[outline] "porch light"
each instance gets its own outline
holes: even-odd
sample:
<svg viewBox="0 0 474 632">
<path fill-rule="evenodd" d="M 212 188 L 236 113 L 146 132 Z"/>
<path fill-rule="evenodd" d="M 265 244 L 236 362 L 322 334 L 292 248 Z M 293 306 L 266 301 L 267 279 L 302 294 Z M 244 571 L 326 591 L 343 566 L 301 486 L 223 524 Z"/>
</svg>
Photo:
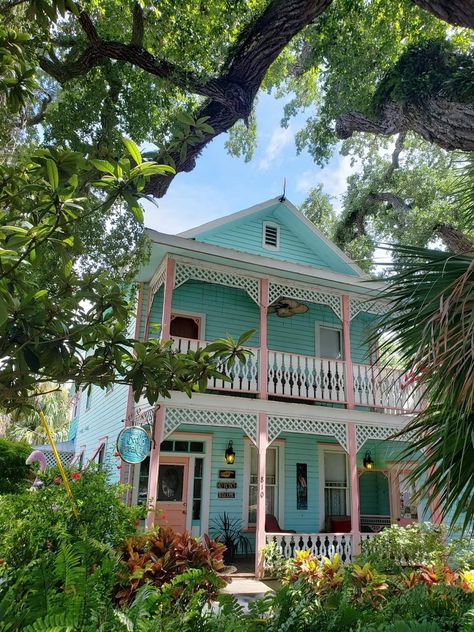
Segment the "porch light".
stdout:
<svg viewBox="0 0 474 632">
<path fill-rule="evenodd" d="M 229 441 L 227 448 L 225 452 L 225 459 L 227 464 L 233 464 L 235 460 L 235 453 L 232 446 L 233 446 L 233 442 Z"/>
<path fill-rule="evenodd" d="M 371 452 L 367 451 L 364 457 L 363 462 L 363 467 L 368 470 L 372 470 L 374 466 L 374 462 L 371 456 Z"/>
</svg>

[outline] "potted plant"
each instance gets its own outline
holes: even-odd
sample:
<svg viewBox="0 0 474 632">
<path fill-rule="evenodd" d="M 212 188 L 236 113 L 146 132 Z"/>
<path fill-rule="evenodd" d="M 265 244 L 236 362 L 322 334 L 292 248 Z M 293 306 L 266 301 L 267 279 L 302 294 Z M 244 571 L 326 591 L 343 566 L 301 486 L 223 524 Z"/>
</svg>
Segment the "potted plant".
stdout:
<svg viewBox="0 0 474 632">
<path fill-rule="evenodd" d="M 242 520 L 238 518 L 232 518 L 225 512 L 212 520 L 210 530 L 212 537 L 226 546 L 226 550 L 224 553 L 224 564 L 231 564 L 238 553 L 247 554 L 251 554 L 251 545 L 249 539 L 241 533 L 242 524 Z"/>
</svg>

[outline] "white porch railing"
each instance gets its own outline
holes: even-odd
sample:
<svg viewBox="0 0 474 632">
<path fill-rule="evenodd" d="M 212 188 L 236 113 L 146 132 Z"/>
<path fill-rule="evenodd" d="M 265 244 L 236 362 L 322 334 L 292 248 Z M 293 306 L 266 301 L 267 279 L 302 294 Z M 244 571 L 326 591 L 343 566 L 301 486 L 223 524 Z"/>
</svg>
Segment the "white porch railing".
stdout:
<svg viewBox="0 0 474 632">
<path fill-rule="evenodd" d="M 345 369 L 343 361 L 269 350 L 268 355 L 268 391 L 269 395 L 345 403 L 346 399 L 345 386 Z"/>
<path fill-rule="evenodd" d="M 347 403 L 347 383 L 346 362 L 340 360 L 269 350 L 268 357 L 267 387 L 269 396 L 345 404 Z M 354 401 L 356 405 L 379 409 L 387 413 L 406 413 L 418 411 L 421 407 L 418 394 L 414 394 L 414 384 L 405 382 L 403 374 L 400 370 L 382 368 L 375 366 L 353 363 L 353 385 Z M 260 348 L 249 348 L 253 353 L 246 363 L 237 362 L 227 373 L 229 381 L 214 379 L 209 380 L 207 389 L 248 393 L 259 393 Z M 183 338 L 173 338 L 174 348 L 181 352 L 195 351 L 199 347 L 204 347 L 207 342 Z"/>
<path fill-rule="evenodd" d="M 320 533 L 303 533 L 299 534 L 285 533 L 266 533 L 266 543 L 275 543 L 280 551 L 283 558 L 288 559 L 295 557 L 298 550 L 304 551 L 309 550 L 313 556 L 317 556 L 326 557 L 332 560 L 337 552 L 343 563 L 349 563 L 352 558 L 352 534 Z"/>
<path fill-rule="evenodd" d="M 249 348 L 253 355 L 250 355 L 246 363 L 242 363 L 237 360 L 231 369 L 227 370 L 226 375 L 231 379 L 228 381 L 215 378 L 211 378 L 208 382 L 207 388 L 211 390 L 218 390 L 242 392 L 251 392 L 256 393 L 259 389 L 258 380 L 259 358 L 259 348 Z M 173 338 L 173 348 L 179 352 L 186 353 L 189 351 L 195 351 L 200 347 L 205 347 L 208 342 L 183 338 Z"/>
<path fill-rule="evenodd" d="M 359 405 L 386 409 L 386 412 L 413 412 L 420 409 L 419 395 L 414 393 L 414 385 L 405 383 L 403 371 L 390 368 L 384 368 L 354 363 L 353 368 L 353 384 L 355 405 Z"/>
</svg>

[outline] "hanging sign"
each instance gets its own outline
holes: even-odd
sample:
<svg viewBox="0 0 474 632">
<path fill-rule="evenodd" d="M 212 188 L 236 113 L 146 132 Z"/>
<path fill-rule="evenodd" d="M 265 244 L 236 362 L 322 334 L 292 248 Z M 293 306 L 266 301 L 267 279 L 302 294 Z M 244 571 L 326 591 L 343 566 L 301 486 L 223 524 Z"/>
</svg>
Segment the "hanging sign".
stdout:
<svg viewBox="0 0 474 632">
<path fill-rule="evenodd" d="M 116 448 L 122 460 L 130 464 L 137 464 L 143 462 L 149 454 L 151 446 L 151 442 L 148 434 L 144 428 L 137 426 L 130 426 L 121 430 L 117 438 Z"/>
</svg>

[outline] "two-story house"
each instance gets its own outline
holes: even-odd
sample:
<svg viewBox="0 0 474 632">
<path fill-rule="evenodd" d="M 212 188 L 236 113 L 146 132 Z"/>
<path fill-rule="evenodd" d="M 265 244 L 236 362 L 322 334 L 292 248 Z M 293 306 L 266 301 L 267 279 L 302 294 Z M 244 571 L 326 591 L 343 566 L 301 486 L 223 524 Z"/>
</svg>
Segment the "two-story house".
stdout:
<svg viewBox="0 0 474 632">
<path fill-rule="evenodd" d="M 385 305 L 369 300 L 380 287 L 285 199 L 274 199 L 176 235 L 148 231 L 152 242 L 151 258 L 140 273 L 135 337 L 159 336 L 172 340 L 179 350 L 195 349 L 206 342 L 229 334 L 236 339 L 244 330 L 256 330 L 248 344 L 254 354 L 246 364 L 233 367 L 229 381 L 211 380 L 206 391 L 189 398 L 178 391 L 151 408 L 147 402 L 135 407 L 128 387 L 116 386 L 107 392 L 94 388 L 77 403 L 70 437 L 75 437 L 76 461 L 109 460 L 132 489 L 129 502 L 152 502 L 157 511 L 148 518 L 198 535 L 210 531 L 214 520 L 223 514 L 239 519 L 256 552 L 257 571 L 261 571 L 261 549 L 266 541 L 277 541 L 286 557 L 302 546 L 331 555 L 337 550 L 348 559 L 361 541 L 389 524 L 440 518 L 427 507 L 414 506 L 406 478 L 412 463 L 398 461 L 405 443 L 388 438 L 407 422 L 416 405 L 410 386 L 396 370 L 382 369 L 366 339 L 370 325 Z M 128 423 L 147 427 L 154 441 L 149 457 L 140 465 L 127 467 L 114 458 L 116 435 Z"/>
</svg>

